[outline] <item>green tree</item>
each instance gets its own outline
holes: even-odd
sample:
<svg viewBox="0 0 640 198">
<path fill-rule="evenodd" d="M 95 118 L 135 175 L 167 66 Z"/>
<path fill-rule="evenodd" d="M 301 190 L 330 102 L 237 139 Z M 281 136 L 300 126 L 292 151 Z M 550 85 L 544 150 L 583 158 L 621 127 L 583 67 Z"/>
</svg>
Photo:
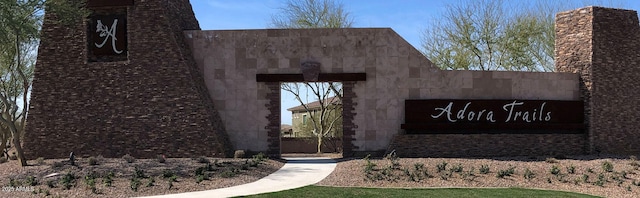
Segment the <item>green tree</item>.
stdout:
<svg viewBox="0 0 640 198">
<path fill-rule="evenodd" d="M 570 4 L 560 1 L 549 1 L 541 0 L 528 2 L 495 0 L 464 0 L 456 3 L 447 5 L 446 10 L 442 16 L 423 32 L 422 39 L 423 52 L 430 60 L 443 69 L 464 70 L 506 70 L 529 71 L 554 71 L 554 46 L 555 42 L 554 17 L 557 12 L 587 5 L 596 5 L 600 3 L 581 2 L 583 4 Z M 603 5 L 611 5 L 616 3 L 611 2 Z"/>
<path fill-rule="evenodd" d="M 310 128 L 311 134 L 317 138 L 317 152 L 321 154 L 323 141 L 336 135 L 340 135 L 334 131 L 341 131 L 336 127 L 341 126 L 342 120 L 342 115 L 338 112 L 342 112 L 342 106 L 340 101 L 342 100 L 342 88 L 340 83 L 330 82 L 306 82 L 302 83 L 281 83 L 281 89 L 294 95 L 295 99 L 303 106 L 309 117 L 306 127 Z M 304 89 L 311 92 L 313 99 L 318 101 L 319 105 L 317 108 L 309 107 L 307 103 L 303 102 L 301 90 Z"/>
<path fill-rule="evenodd" d="M 327 133 L 321 137 L 323 138 L 322 142 L 327 148 L 333 150 L 333 152 L 339 152 L 341 149 L 340 141 L 343 134 L 342 125 L 342 106 L 340 101 L 335 99 L 329 98 L 330 102 L 327 109 L 329 110 L 328 114 L 325 116 L 325 120 L 335 120 L 335 123 L 328 129 L 328 133 Z M 314 111 L 310 112 L 314 114 L 313 119 L 317 119 L 313 121 L 308 120 L 307 122 L 302 124 L 301 137 L 318 137 L 313 132 L 316 128 L 314 123 L 320 123 L 320 120 L 316 120 L 321 117 L 320 115 L 320 111 Z M 326 129 L 330 126 L 325 126 Z M 325 122 L 325 125 L 329 124 Z"/>
<path fill-rule="evenodd" d="M 342 28 L 351 27 L 353 23 L 353 19 L 348 11 L 345 12 L 344 5 L 333 0 L 288 0 L 283 6 L 279 8 L 280 12 L 278 14 L 272 15 L 271 26 L 278 28 Z"/>
<path fill-rule="evenodd" d="M 72 22 L 80 23 L 87 13 L 83 8 L 84 2 L 77 0 L 0 0 L 0 98 L 0 123 L 2 132 L 0 148 L 5 151 L 9 139 L 12 139 L 12 144 L 15 149 L 19 163 L 23 166 L 27 165 L 21 145 L 21 141 L 26 123 L 27 111 L 29 106 L 28 95 L 31 86 L 36 58 L 36 51 L 39 40 L 39 33 L 43 21 L 45 9 L 56 13 L 56 21 L 65 23 Z"/>
</svg>

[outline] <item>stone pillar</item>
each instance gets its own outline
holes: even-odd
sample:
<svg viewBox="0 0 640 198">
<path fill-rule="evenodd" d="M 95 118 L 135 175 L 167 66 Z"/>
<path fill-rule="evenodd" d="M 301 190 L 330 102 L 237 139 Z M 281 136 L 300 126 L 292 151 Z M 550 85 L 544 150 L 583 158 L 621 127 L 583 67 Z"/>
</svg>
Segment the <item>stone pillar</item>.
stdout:
<svg viewBox="0 0 640 198">
<path fill-rule="evenodd" d="M 357 97 L 353 89 L 355 82 L 350 81 L 348 82 L 343 82 L 342 86 L 343 90 L 343 94 L 342 103 L 343 109 L 342 113 L 343 119 L 343 139 L 342 144 L 344 157 L 350 157 L 354 155 L 354 150 L 358 148 L 353 144 L 353 140 L 355 140 L 355 128 L 358 128 L 353 122 L 355 115 L 355 105 L 358 105 L 353 100 Z"/>
<path fill-rule="evenodd" d="M 200 30 L 188 0 L 148 0 L 144 1 L 89 1 L 88 6 L 93 12 L 87 20 L 82 19 L 71 25 L 54 22 L 55 12 L 46 12 L 33 82 L 29 113 L 24 142 L 25 156 L 30 159 L 41 158 L 64 158 L 72 151 L 79 157 L 93 156 L 118 157 L 128 154 L 138 158 L 153 158 L 160 154 L 170 157 L 231 156 L 233 148 L 228 139 L 225 129 L 209 95 L 201 72 L 197 67 L 183 36 L 183 30 Z M 109 32 L 113 31 L 115 35 L 105 34 L 105 29 Z M 96 30 L 104 31 L 100 35 Z M 104 47 L 98 47 L 104 41 Z"/>
<path fill-rule="evenodd" d="M 280 115 L 281 102 L 280 83 L 278 82 L 266 82 L 266 85 L 269 90 L 269 93 L 267 93 L 267 99 L 269 99 L 269 103 L 265 105 L 270 113 L 266 118 L 268 119 L 268 125 L 264 128 L 268 130 L 267 138 L 268 144 L 267 155 L 273 158 L 280 158 L 280 124 L 281 120 Z"/>
<path fill-rule="evenodd" d="M 588 148 L 591 153 L 622 154 L 638 154 L 640 148 L 640 88 L 640 28 L 636 11 L 596 7 L 587 7 L 580 9 L 558 13 L 556 17 L 556 33 L 555 58 L 557 71 L 577 73 L 581 75 L 581 96 L 585 102 L 585 120 L 588 132 Z"/>
</svg>

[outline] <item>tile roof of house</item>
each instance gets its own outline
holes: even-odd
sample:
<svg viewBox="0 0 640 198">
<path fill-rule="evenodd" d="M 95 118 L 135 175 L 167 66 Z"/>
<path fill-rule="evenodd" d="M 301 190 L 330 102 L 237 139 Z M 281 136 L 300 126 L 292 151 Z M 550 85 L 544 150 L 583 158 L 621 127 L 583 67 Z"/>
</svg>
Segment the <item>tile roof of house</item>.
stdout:
<svg viewBox="0 0 640 198">
<path fill-rule="evenodd" d="M 330 97 L 325 99 L 324 101 L 325 104 L 329 103 L 336 104 L 341 104 L 341 100 L 337 97 L 333 96 L 335 97 Z M 316 101 L 306 104 L 307 106 L 310 110 L 319 109 L 320 107 L 320 101 Z M 305 109 L 303 105 L 298 105 L 300 106 L 297 106 L 287 109 L 289 111 L 304 111 Z"/>
</svg>

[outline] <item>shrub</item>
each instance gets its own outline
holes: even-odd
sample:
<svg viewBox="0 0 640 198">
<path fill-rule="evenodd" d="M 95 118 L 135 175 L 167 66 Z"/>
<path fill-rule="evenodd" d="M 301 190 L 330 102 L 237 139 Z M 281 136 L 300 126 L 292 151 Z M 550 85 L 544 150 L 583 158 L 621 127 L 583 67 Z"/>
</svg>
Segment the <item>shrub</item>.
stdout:
<svg viewBox="0 0 640 198">
<path fill-rule="evenodd" d="M 603 187 L 606 181 L 604 174 L 600 173 L 598 176 L 598 178 L 594 184 L 598 186 Z"/>
<path fill-rule="evenodd" d="M 0 157 L 0 164 L 5 163 L 9 160 L 5 157 Z"/>
<path fill-rule="evenodd" d="M 503 170 L 499 170 L 496 176 L 499 178 L 504 178 L 504 177 L 513 175 L 515 172 L 515 167 L 510 167 L 507 169 Z"/>
<path fill-rule="evenodd" d="M 461 175 L 464 180 L 470 181 L 474 181 L 477 176 L 472 172 L 474 172 L 474 168 L 472 167 L 470 170 L 463 173 Z"/>
<path fill-rule="evenodd" d="M 170 179 L 167 179 L 171 182 L 177 182 L 177 175 L 174 175 L 168 178 Z"/>
<path fill-rule="evenodd" d="M 113 172 L 110 172 L 104 177 L 103 182 L 104 183 L 106 187 L 111 187 L 112 185 L 114 174 Z"/>
<path fill-rule="evenodd" d="M 370 158 L 370 154 L 368 154 L 364 159 L 366 163 L 364 168 L 363 171 L 365 174 L 366 178 L 373 180 L 380 179 L 379 175 L 373 173 L 377 164 L 371 162 Z"/>
<path fill-rule="evenodd" d="M 147 176 L 145 174 L 143 169 L 136 167 L 135 166 L 134 173 L 133 177 L 136 178 L 147 178 Z"/>
<path fill-rule="evenodd" d="M 261 162 L 258 161 L 253 159 L 250 161 L 248 159 L 245 161 L 248 166 L 251 167 L 257 167 Z"/>
<path fill-rule="evenodd" d="M 261 152 L 257 154 L 252 156 L 252 159 L 255 161 L 259 162 L 263 162 L 267 160 L 269 158 L 263 153 Z"/>
<path fill-rule="evenodd" d="M 165 178 L 169 178 L 176 175 L 173 171 L 169 170 L 164 170 L 162 175 L 164 179 Z"/>
<path fill-rule="evenodd" d="M 364 159 L 366 163 L 365 166 L 364 171 L 365 173 L 369 173 L 374 170 L 375 166 L 376 166 L 378 165 L 374 163 L 369 159 L 370 157 L 370 155 L 367 155 Z"/>
<path fill-rule="evenodd" d="M 13 187 L 17 187 L 22 184 L 17 180 L 14 178 L 9 178 L 9 182 L 8 186 Z"/>
<path fill-rule="evenodd" d="M 141 184 L 141 182 L 139 178 L 133 177 L 132 179 L 131 177 L 130 184 L 130 188 L 135 192 L 137 192 L 139 187 Z"/>
<path fill-rule="evenodd" d="M 587 168 L 587 170 L 586 171 L 590 173 L 594 173 L 593 169 L 591 168 Z"/>
<path fill-rule="evenodd" d="M 583 174 L 582 177 L 582 182 L 587 183 L 589 183 L 589 175 L 585 174 Z"/>
<path fill-rule="evenodd" d="M 479 172 L 482 174 L 488 174 L 490 171 L 490 169 L 488 165 L 481 165 L 479 169 Z"/>
<path fill-rule="evenodd" d="M 637 156 L 633 155 L 631 155 L 630 158 L 632 161 L 637 161 L 638 160 Z"/>
<path fill-rule="evenodd" d="M 533 173 L 530 169 L 526 168 L 523 176 L 524 176 L 525 179 L 529 180 L 534 178 L 535 177 L 535 173 Z"/>
<path fill-rule="evenodd" d="M 550 173 L 557 176 L 558 175 L 560 174 L 560 170 L 558 166 L 555 165 L 554 164 L 550 170 Z"/>
<path fill-rule="evenodd" d="M 385 156 L 385 159 L 388 159 L 390 162 L 391 163 L 390 168 L 395 170 L 399 170 L 400 169 L 400 165 L 398 156 L 396 154 L 395 149 Z"/>
<path fill-rule="evenodd" d="M 239 158 L 244 158 L 245 156 L 245 151 L 243 150 L 236 150 L 234 153 L 234 158 L 238 159 Z"/>
<path fill-rule="evenodd" d="M 555 158 L 546 158 L 545 162 L 550 163 L 558 163 L 558 160 Z"/>
<path fill-rule="evenodd" d="M 441 181 L 442 180 L 449 180 L 447 179 L 452 177 L 452 176 L 451 172 L 444 172 L 440 174 Z"/>
<path fill-rule="evenodd" d="M 424 170 L 424 164 L 422 163 L 416 163 L 415 162 L 414 167 L 416 171 L 420 171 Z"/>
<path fill-rule="evenodd" d="M 256 167 L 262 163 L 263 162 L 267 160 L 265 159 L 269 159 L 262 153 L 258 153 L 257 155 L 253 155 L 252 158 L 251 162 L 249 164 L 250 167 Z M 217 166 L 219 166 L 217 160 L 216 160 L 214 164 Z"/>
<path fill-rule="evenodd" d="M 459 173 L 463 171 L 463 166 L 461 164 L 457 164 L 457 165 L 452 166 L 450 169 L 451 172 L 455 172 Z"/>
<path fill-rule="evenodd" d="M 97 178 L 96 173 L 92 171 L 93 172 L 91 172 L 85 176 L 85 183 L 88 183 L 88 181 L 93 180 L 95 180 Z"/>
<path fill-rule="evenodd" d="M 608 161 L 606 161 L 602 163 L 602 169 L 607 172 L 613 172 L 613 170 L 614 168 L 612 163 Z"/>
<path fill-rule="evenodd" d="M 195 170 L 195 174 L 196 176 L 199 175 L 205 175 L 206 173 L 206 167 L 200 167 Z"/>
<path fill-rule="evenodd" d="M 43 157 L 39 157 L 36 159 L 37 165 L 44 165 L 45 164 L 44 159 Z"/>
<path fill-rule="evenodd" d="M 98 194 L 97 188 L 95 186 L 95 180 L 96 178 L 95 173 L 90 173 L 89 175 L 85 176 L 85 182 L 90 189 L 91 189 L 92 193 L 97 194 Z"/>
<path fill-rule="evenodd" d="M 89 157 L 88 160 L 89 165 L 94 166 L 94 165 L 98 165 L 98 159 L 94 157 Z"/>
<path fill-rule="evenodd" d="M 204 175 L 196 175 L 196 184 L 200 184 L 200 182 L 204 181 Z"/>
<path fill-rule="evenodd" d="M 38 185 L 38 181 L 37 181 L 36 177 L 32 176 L 28 176 L 26 179 L 26 185 L 30 186 L 34 186 Z"/>
<path fill-rule="evenodd" d="M 565 183 L 569 182 L 566 178 L 567 175 L 563 174 L 558 174 L 557 176 L 556 174 L 556 179 L 559 181 L 563 183 Z"/>
<path fill-rule="evenodd" d="M 61 182 L 63 186 L 66 190 L 68 190 L 72 187 L 75 186 L 75 182 L 76 178 L 74 174 L 72 173 L 68 173 L 64 175 Z"/>
<path fill-rule="evenodd" d="M 571 174 L 575 174 L 575 166 L 574 165 L 570 165 L 570 166 L 565 169 L 567 169 L 567 173 Z"/>
<path fill-rule="evenodd" d="M 227 170 L 223 172 L 222 172 L 220 176 L 224 178 L 229 178 L 237 176 L 235 175 L 237 174 L 233 171 L 231 170 Z"/>
<path fill-rule="evenodd" d="M 446 170 L 446 167 L 448 163 L 444 161 L 441 163 L 436 165 L 437 171 L 438 173 L 443 171 Z"/>
<path fill-rule="evenodd" d="M 627 176 L 622 174 L 624 173 L 619 173 L 615 172 L 614 174 L 610 176 L 612 180 L 616 181 L 618 186 L 620 187 L 623 182 L 624 182 L 623 178 Z"/>
<path fill-rule="evenodd" d="M 164 177 L 162 178 L 168 179 L 170 187 L 168 188 L 170 189 L 172 185 L 172 182 L 177 182 L 177 176 L 173 171 L 169 170 L 164 170 L 162 176 Z"/>
<path fill-rule="evenodd" d="M 146 187 L 151 187 L 155 185 L 155 179 L 152 177 L 151 176 L 148 180 L 147 185 L 146 183 Z"/>
<path fill-rule="evenodd" d="M 128 154 L 127 154 L 122 157 L 127 163 L 131 163 L 135 162 L 135 158 Z"/>
</svg>

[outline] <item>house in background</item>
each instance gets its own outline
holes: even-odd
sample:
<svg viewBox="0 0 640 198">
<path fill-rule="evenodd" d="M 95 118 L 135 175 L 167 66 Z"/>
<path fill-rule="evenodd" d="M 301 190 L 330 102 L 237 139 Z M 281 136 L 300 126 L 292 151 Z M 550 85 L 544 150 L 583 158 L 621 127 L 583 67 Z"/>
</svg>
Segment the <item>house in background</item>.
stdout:
<svg viewBox="0 0 640 198">
<path fill-rule="evenodd" d="M 297 106 L 287 109 L 287 110 L 292 112 L 292 133 L 287 137 L 313 137 L 313 122 L 311 119 L 311 112 L 316 120 L 320 117 L 321 104 L 320 101 L 316 101 L 305 104 L 309 111 L 302 105 Z M 341 116 L 342 108 L 341 106 L 342 104 L 339 98 L 335 97 L 329 97 L 324 100 L 323 104 L 328 104 L 329 114 L 330 114 L 328 118 L 331 120 L 337 116 Z M 336 122 L 332 128 L 329 137 L 339 137 L 342 133 L 342 120 L 340 117 Z M 336 108 L 332 107 L 339 106 Z"/>
<path fill-rule="evenodd" d="M 281 128 L 280 126 L 281 132 L 281 137 L 294 137 L 292 133 L 292 126 L 287 124 L 281 124 Z"/>
</svg>

